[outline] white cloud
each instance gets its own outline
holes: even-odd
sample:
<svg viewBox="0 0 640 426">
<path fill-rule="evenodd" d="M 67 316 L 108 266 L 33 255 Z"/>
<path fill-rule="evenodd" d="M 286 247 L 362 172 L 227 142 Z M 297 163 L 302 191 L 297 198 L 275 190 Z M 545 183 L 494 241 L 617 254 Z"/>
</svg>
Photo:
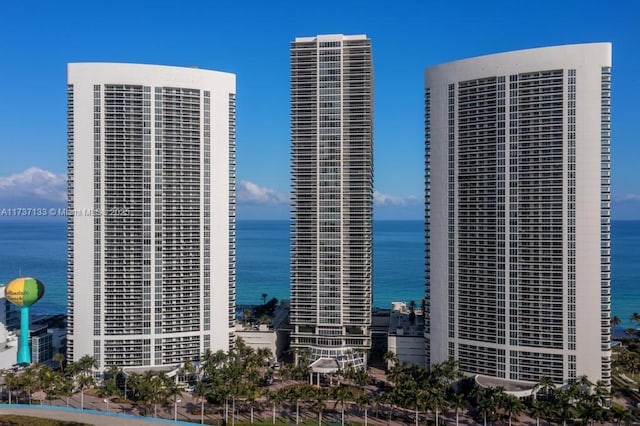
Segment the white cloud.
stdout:
<svg viewBox="0 0 640 426">
<path fill-rule="evenodd" d="M 277 190 L 263 187 L 248 181 L 241 180 L 237 187 L 237 196 L 238 202 L 261 204 L 282 204 L 289 203 L 289 197 L 288 195 Z"/>
<path fill-rule="evenodd" d="M 614 201 L 618 202 L 627 201 L 639 201 L 640 199 L 640 195 L 638 194 L 628 193 L 621 197 L 616 198 Z"/>
<path fill-rule="evenodd" d="M 391 195 L 387 194 L 383 194 L 375 190 L 373 195 L 374 199 L 374 203 L 379 206 L 402 206 L 418 204 L 419 200 L 418 198 L 412 195 L 406 196 Z"/>
<path fill-rule="evenodd" d="M 66 200 L 67 196 L 67 179 L 66 174 L 55 174 L 36 167 L 32 167 L 22 172 L 4 177 L 0 177 L 0 199 L 25 199 L 49 201 L 61 202 Z"/>
</svg>

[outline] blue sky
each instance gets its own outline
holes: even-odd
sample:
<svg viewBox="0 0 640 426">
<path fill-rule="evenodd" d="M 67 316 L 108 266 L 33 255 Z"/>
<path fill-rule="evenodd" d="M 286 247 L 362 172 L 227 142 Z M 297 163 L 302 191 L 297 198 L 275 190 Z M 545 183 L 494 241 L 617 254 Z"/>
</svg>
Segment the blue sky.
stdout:
<svg viewBox="0 0 640 426">
<path fill-rule="evenodd" d="M 232 72 L 237 75 L 239 218 L 288 218 L 289 164 L 289 44 L 295 37 L 329 33 L 366 34 L 372 39 L 375 81 L 375 161 L 376 219 L 421 219 L 424 175 L 423 71 L 426 66 L 479 55 L 542 46 L 585 42 L 608 41 L 613 42 L 613 114 L 612 118 L 614 219 L 640 218 L 640 168 L 635 167 L 640 151 L 634 125 L 638 120 L 640 54 L 640 1 L 539 1 L 527 4 L 515 1 L 480 2 L 442 1 L 352 1 L 348 2 L 232 1 L 137 2 L 131 1 L 5 1 L 0 3 L 0 38 L 2 45 L 0 112 L 0 207 L 29 205 L 36 207 L 63 202 L 66 164 L 66 107 L 65 103 L 66 63 L 83 61 L 133 62 L 188 66 Z"/>
</svg>

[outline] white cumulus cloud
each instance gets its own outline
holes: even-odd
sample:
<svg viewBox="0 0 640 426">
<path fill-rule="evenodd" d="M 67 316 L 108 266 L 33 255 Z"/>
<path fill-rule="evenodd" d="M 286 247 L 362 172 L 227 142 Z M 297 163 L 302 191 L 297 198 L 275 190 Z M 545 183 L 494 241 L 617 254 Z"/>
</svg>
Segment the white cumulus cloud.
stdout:
<svg viewBox="0 0 640 426">
<path fill-rule="evenodd" d="M 16 174 L 0 177 L 0 199 L 6 200 L 13 199 L 26 199 L 61 202 L 67 199 L 67 179 L 66 174 L 56 174 L 36 167 L 32 167 L 24 171 Z"/>
<path fill-rule="evenodd" d="M 241 180 L 237 187 L 237 196 L 238 202 L 261 204 L 282 204 L 289 203 L 289 196 L 286 194 L 276 190 L 260 186 L 250 181 Z"/>
<path fill-rule="evenodd" d="M 614 201 L 618 202 L 625 201 L 636 201 L 640 200 L 640 195 L 638 194 L 628 193 L 621 197 L 616 198 Z"/>
<path fill-rule="evenodd" d="M 375 204 L 379 206 L 401 206 L 417 204 L 419 201 L 419 199 L 413 195 L 405 196 L 392 195 L 380 193 L 379 191 L 374 191 L 373 195 Z"/>
</svg>

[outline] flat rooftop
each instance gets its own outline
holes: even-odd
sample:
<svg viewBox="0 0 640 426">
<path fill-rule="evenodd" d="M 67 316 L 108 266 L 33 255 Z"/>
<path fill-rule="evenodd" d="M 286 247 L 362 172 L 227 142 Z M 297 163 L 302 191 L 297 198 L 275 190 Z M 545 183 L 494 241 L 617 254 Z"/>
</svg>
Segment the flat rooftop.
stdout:
<svg viewBox="0 0 640 426">
<path fill-rule="evenodd" d="M 511 380 L 480 375 L 476 375 L 475 379 L 478 384 L 483 387 L 502 387 L 506 392 L 515 393 L 528 392 L 532 392 L 536 387 L 538 383 Z"/>
</svg>

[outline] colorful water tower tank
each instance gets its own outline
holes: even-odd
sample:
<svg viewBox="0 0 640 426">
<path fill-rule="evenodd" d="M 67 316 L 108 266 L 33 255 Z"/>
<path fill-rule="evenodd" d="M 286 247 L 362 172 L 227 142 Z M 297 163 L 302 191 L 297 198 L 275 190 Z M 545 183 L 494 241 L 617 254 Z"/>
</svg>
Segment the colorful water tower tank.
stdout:
<svg viewBox="0 0 640 426">
<path fill-rule="evenodd" d="M 29 343 L 29 322 L 30 313 L 29 308 L 43 297 L 44 293 L 44 284 L 35 278 L 27 277 L 22 277 L 12 280 L 5 288 L 5 298 L 10 302 L 19 307 L 21 315 L 19 348 L 17 355 L 17 364 L 31 364 L 31 349 Z"/>
</svg>

